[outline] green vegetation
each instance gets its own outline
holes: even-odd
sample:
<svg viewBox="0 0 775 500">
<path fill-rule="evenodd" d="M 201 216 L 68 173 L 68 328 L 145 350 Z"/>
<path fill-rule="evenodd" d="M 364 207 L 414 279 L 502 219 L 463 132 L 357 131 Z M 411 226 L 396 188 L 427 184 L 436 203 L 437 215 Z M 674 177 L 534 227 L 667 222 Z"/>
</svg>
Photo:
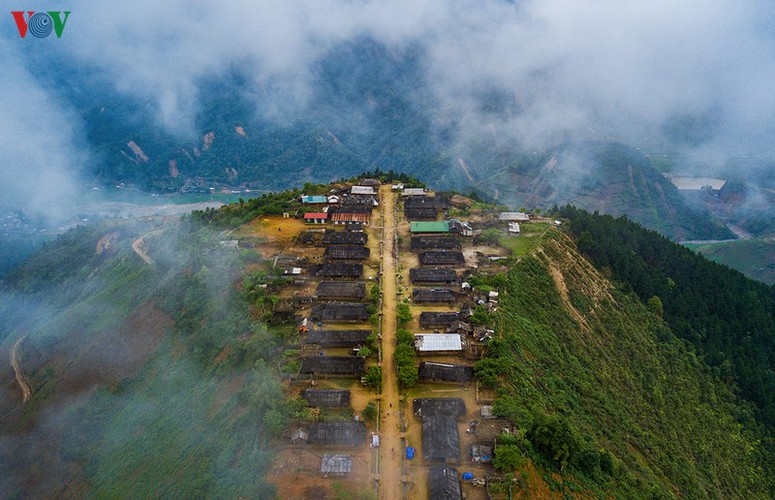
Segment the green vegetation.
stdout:
<svg viewBox="0 0 775 500">
<path fill-rule="evenodd" d="M 399 326 L 403 326 L 408 323 L 412 321 L 413 318 L 408 304 L 404 303 L 399 303 L 396 309 L 397 321 Z"/>
<path fill-rule="evenodd" d="M 363 418 L 367 422 L 374 422 L 378 415 L 377 404 L 373 401 L 369 401 L 367 405 L 364 409 L 362 413 Z"/>
<path fill-rule="evenodd" d="M 407 388 L 413 387 L 418 382 L 419 377 L 416 352 L 414 346 L 414 338 L 412 334 L 406 330 L 402 329 L 397 329 L 397 345 L 394 354 L 394 359 L 396 364 L 398 380 L 402 387 Z"/>
<path fill-rule="evenodd" d="M 382 382 L 382 374 L 381 367 L 376 365 L 371 365 L 367 370 L 364 376 L 363 380 L 366 385 L 373 388 L 376 388 L 380 386 Z"/>
<path fill-rule="evenodd" d="M 775 240 L 768 237 L 745 240 L 739 240 L 714 243 L 694 244 L 685 244 L 684 246 L 696 252 L 717 263 L 728 266 L 741 272 L 750 278 L 763 282 L 769 285 L 775 285 Z"/>
<path fill-rule="evenodd" d="M 739 387 L 741 395 L 756 404 L 758 417 L 770 428 L 775 428 L 775 379 L 775 289 L 746 278 L 740 273 L 702 258 L 652 231 L 645 230 L 626 219 L 595 215 L 570 207 L 561 209 L 561 215 L 571 220 L 570 230 L 578 242 L 579 250 L 586 255 L 599 267 L 606 270 L 629 291 L 634 291 L 643 302 L 657 295 L 663 304 L 665 320 L 678 337 L 691 343 L 720 377 L 733 381 Z"/>
<path fill-rule="evenodd" d="M 520 468 L 520 457 L 526 457 L 542 468 L 562 472 L 562 488 L 578 488 L 603 496 L 626 497 L 683 495 L 687 497 L 764 496 L 767 482 L 750 411 L 734 395 L 672 331 L 635 296 L 615 287 L 589 267 L 564 235 L 556 234 L 543 240 L 542 253 L 524 257 L 511 267 L 496 315 L 500 336 L 489 343 L 487 357 L 476 364 L 477 379 L 497 390 L 495 413 L 514 422 L 518 436 L 500 441 L 495 453 L 495 464 L 504 469 Z M 561 293 L 552 276 L 561 272 L 566 287 Z M 547 475 L 550 489 L 556 481 Z"/>
<path fill-rule="evenodd" d="M 270 307 L 274 284 L 259 273 L 241 277 L 246 254 L 222 248 L 215 234 L 190 222 L 165 228 L 160 235 L 147 238 L 154 265 L 145 264 L 131 249 L 131 241 L 153 228 L 124 221 L 76 228 L 46 247 L 3 283 L 2 316 L 10 319 L 0 326 L 0 337 L 12 336 L 24 322 L 30 348 L 38 349 L 45 371 L 31 374 L 34 385 L 44 384 L 25 408 L 25 419 L 4 423 L 3 432 L 19 432 L 17 426 L 45 416 L 61 422 L 52 438 L 62 447 L 33 451 L 6 470 L 7 477 L 24 478 L 33 458 L 49 452 L 79 466 L 93 496 L 150 497 L 242 497 L 265 498 L 274 495 L 263 474 L 272 460 L 270 441 L 294 415 L 282 391 L 276 365 L 289 329 L 281 324 L 269 326 L 255 319 L 263 307 Z M 119 234 L 109 250 L 97 255 L 94 244 L 108 231 Z M 243 278 L 250 285 L 239 292 L 235 285 Z M 83 392 L 84 387 L 98 387 L 95 392 Z"/>
</svg>

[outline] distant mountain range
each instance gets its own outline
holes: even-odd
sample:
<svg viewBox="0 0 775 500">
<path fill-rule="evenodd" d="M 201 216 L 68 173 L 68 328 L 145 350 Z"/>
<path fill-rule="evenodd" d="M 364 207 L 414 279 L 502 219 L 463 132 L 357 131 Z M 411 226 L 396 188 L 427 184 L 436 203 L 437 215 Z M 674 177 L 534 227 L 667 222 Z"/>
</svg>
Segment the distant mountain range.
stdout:
<svg viewBox="0 0 775 500">
<path fill-rule="evenodd" d="M 417 49 L 389 50 L 369 38 L 345 42 L 322 58 L 313 71 L 312 92 L 303 108 L 288 106 L 297 112 L 292 117 L 276 112 L 288 98 L 281 89 L 264 88 L 259 99 L 253 84 L 237 71 L 199 83 L 200 99 L 192 130 L 181 118 L 180 131 L 159 125 L 153 108 L 116 92 L 106 81 L 78 72 L 51 75 L 63 95 L 82 116 L 89 145 L 98 155 L 86 174 L 105 183 L 126 183 L 154 192 L 270 191 L 314 182 L 327 182 L 377 168 L 405 172 L 444 188 L 477 193 L 514 207 L 543 208 L 570 203 L 592 210 L 629 217 L 676 240 L 726 239 L 735 237 L 725 224 L 764 224 L 733 208 L 720 209 L 712 203 L 688 203 L 675 187 L 637 149 L 611 142 L 566 143 L 543 151 L 527 152 L 493 133 L 491 138 L 477 135 L 459 123 L 438 117 L 444 114 L 437 100 L 423 91 L 421 61 Z M 517 98 L 481 89 L 472 93 L 483 116 L 506 117 L 520 113 Z"/>
</svg>

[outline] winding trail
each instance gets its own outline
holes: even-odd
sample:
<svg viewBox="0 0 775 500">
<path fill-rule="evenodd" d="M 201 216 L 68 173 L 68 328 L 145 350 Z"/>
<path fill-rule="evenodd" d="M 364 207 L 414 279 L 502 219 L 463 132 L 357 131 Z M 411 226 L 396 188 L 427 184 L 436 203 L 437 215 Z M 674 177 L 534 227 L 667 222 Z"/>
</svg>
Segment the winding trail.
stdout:
<svg viewBox="0 0 775 500">
<path fill-rule="evenodd" d="M 132 242 L 132 248 L 136 254 L 142 258 L 147 264 L 152 265 L 154 262 L 152 258 L 144 251 L 142 247 L 146 237 L 153 236 L 161 233 L 163 231 L 159 229 L 160 230 L 155 230 L 141 236 Z"/>
<path fill-rule="evenodd" d="M 20 366 L 18 351 L 20 345 L 27 336 L 26 333 L 14 343 L 10 355 L 10 362 L 15 374 L 15 378 L 21 389 L 23 397 L 22 404 L 31 398 L 32 390 L 30 385 Z"/>
<path fill-rule="evenodd" d="M 396 308 L 397 304 L 396 287 L 396 266 L 395 243 L 396 224 L 394 214 L 395 199 L 390 185 L 383 185 L 380 190 L 380 200 L 383 206 L 384 220 L 383 230 L 382 281 L 383 298 L 382 315 L 382 371 L 383 377 L 381 403 L 381 415 L 382 421 L 380 451 L 380 498 L 390 500 L 402 499 L 402 452 L 398 381 L 393 356 L 396 345 Z"/>
</svg>

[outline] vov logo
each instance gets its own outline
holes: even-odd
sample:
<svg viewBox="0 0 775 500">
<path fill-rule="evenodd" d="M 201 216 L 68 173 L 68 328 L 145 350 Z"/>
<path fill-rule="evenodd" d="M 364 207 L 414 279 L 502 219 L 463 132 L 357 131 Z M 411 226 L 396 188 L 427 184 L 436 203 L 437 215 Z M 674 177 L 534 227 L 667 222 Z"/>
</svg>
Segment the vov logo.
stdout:
<svg viewBox="0 0 775 500">
<path fill-rule="evenodd" d="M 18 29 L 21 38 L 25 38 L 28 32 L 37 38 L 46 38 L 54 32 L 57 38 L 61 38 L 63 32 L 71 11 L 52 11 L 44 12 L 26 11 L 27 17 L 25 20 L 25 11 L 10 11 L 13 17 Z"/>
</svg>

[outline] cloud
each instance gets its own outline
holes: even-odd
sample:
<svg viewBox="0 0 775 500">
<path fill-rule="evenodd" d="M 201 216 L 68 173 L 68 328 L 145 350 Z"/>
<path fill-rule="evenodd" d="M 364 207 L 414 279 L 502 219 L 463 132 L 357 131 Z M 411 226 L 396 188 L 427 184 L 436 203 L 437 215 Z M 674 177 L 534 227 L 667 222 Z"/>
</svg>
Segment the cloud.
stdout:
<svg viewBox="0 0 775 500">
<path fill-rule="evenodd" d="M 0 51 L 3 55 L 3 69 L 0 73 L 0 161 L 0 205 L 24 206 L 28 214 L 51 224 L 56 224 L 73 214 L 78 190 L 78 176 L 79 168 L 89 157 L 78 145 L 82 143 L 79 133 L 79 120 L 76 115 L 58 102 L 49 89 L 45 88 L 25 67 L 22 54 L 18 47 L 8 40 L 0 37 Z"/>
<path fill-rule="evenodd" d="M 420 84 L 434 96 L 438 123 L 457 123 L 461 141 L 483 134 L 493 134 L 527 148 L 543 148 L 569 138 L 612 138 L 656 148 L 665 147 L 665 123 L 713 118 L 711 138 L 702 145 L 708 153 L 771 150 L 769 139 L 774 131 L 775 102 L 769 88 L 775 74 L 775 44 L 772 33 L 775 8 L 760 1 L 689 0 L 659 0 L 652 2 L 541 0 L 514 2 L 494 0 L 446 2 L 440 0 L 398 1 L 325 0 L 320 2 L 281 0 L 222 2 L 173 0 L 161 3 L 144 0 L 115 5 L 95 0 L 84 0 L 75 5 L 63 41 L 52 51 L 72 64 L 95 69 L 121 93 L 152 103 L 157 121 L 175 134 L 190 134 L 201 101 L 200 84 L 206 78 L 236 69 L 248 78 L 257 108 L 268 109 L 276 116 L 300 116 L 315 90 L 313 67 L 333 46 L 368 35 L 391 48 L 420 47 L 425 71 Z M 513 99 L 514 113 L 486 115 L 481 112 L 481 96 L 494 91 Z"/>
</svg>

